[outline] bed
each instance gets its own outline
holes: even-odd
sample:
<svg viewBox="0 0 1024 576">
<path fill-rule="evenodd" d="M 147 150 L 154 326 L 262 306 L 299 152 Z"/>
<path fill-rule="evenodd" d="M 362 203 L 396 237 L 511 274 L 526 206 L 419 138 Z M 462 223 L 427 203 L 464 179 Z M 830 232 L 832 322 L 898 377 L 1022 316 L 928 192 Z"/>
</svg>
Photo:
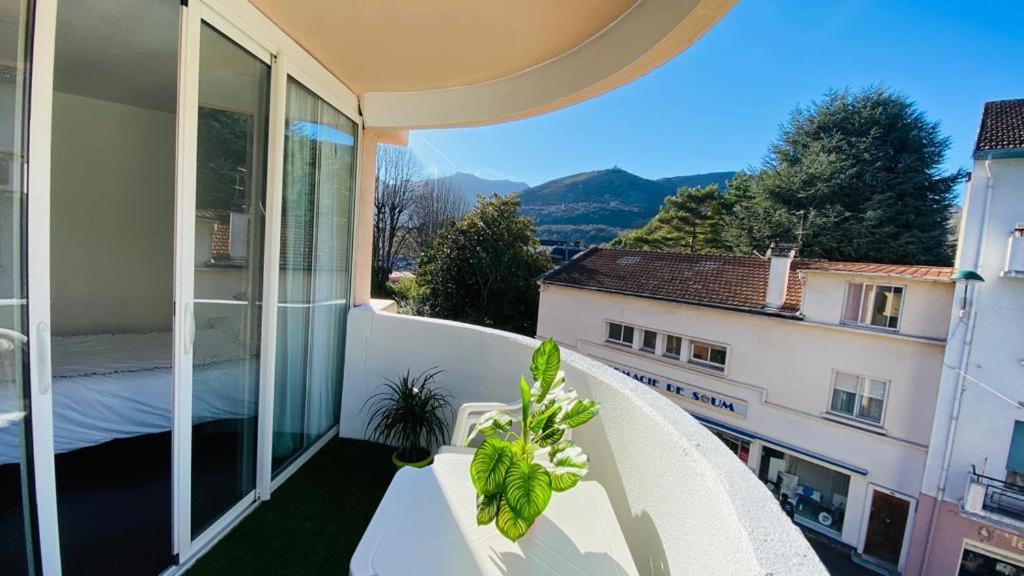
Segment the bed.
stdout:
<svg viewBox="0 0 1024 576">
<path fill-rule="evenodd" d="M 54 451 L 61 453 L 121 438 L 168 431 L 172 426 L 172 335 L 169 331 L 135 334 L 115 334 L 54 337 L 52 344 L 53 371 Z M 259 368 L 259 358 L 250 356 L 225 332 L 215 329 L 197 330 L 193 361 L 193 425 L 215 420 L 248 418 L 256 415 L 258 399 L 255 383 Z M 9 376 L 0 383 L 0 465 L 18 462 L 22 459 L 18 421 L 23 416 L 17 385 Z"/>
</svg>

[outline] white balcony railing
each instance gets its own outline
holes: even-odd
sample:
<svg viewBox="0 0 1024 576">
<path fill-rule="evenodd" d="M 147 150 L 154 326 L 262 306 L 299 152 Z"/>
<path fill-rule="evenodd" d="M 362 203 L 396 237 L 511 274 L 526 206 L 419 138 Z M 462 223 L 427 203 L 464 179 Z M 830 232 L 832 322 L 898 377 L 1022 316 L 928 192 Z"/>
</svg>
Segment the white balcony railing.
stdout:
<svg viewBox="0 0 1024 576">
<path fill-rule="evenodd" d="M 816 555 L 764 486 L 723 444 L 677 405 L 610 368 L 571 351 L 563 350 L 563 365 L 569 384 L 602 405 L 601 416 L 575 432 L 574 440 L 592 457 L 589 478 L 600 482 L 608 494 L 635 561 L 642 574 L 788 574 L 827 574 Z M 362 404 L 385 377 L 396 377 L 410 367 L 414 373 L 435 366 L 445 370 L 440 382 L 455 396 L 455 402 L 518 402 L 518 376 L 527 372 L 535 340 L 504 332 L 452 322 L 399 315 L 383 311 L 377 304 L 353 309 L 349 318 L 341 424 L 342 437 L 364 438 L 366 422 Z"/>
<path fill-rule="evenodd" d="M 1001 480 L 979 474 L 972 465 L 972 471 L 968 478 L 968 484 L 963 504 L 964 510 L 971 513 L 992 516 L 1018 524 L 1024 524 L 1024 487 Z"/>
</svg>

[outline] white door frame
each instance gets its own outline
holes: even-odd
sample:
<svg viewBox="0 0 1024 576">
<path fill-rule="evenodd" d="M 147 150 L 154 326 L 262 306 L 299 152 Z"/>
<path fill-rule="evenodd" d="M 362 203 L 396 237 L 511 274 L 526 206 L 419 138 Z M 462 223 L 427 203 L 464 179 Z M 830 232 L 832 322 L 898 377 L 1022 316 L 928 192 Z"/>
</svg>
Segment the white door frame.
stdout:
<svg viewBox="0 0 1024 576">
<path fill-rule="evenodd" d="M 357 190 L 359 147 L 362 129 L 361 117 L 354 115 L 351 102 L 345 98 L 348 92 L 339 92 L 340 84 L 332 77 L 325 78 L 323 70 L 311 72 L 308 67 L 299 66 L 295 59 L 280 53 L 275 57 L 272 75 L 271 104 L 271 123 L 277 121 L 280 131 L 271 130 L 271 136 L 280 136 L 278 148 L 271 139 L 270 164 L 279 171 L 273 174 L 268 170 L 268 186 L 267 227 L 273 227 L 276 241 L 266 247 L 265 269 L 272 265 L 272 272 L 265 275 L 264 301 L 267 305 L 264 310 L 263 322 L 264 330 L 273 330 L 276 337 L 279 279 L 279 266 L 284 167 L 284 141 L 287 106 L 287 83 L 289 79 L 295 80 L 355 123 L 357 134 L 354 139 L 352 186 L 349 215 L 352 228 L 349 234 L 349 263 L 353 261 L 355 210 Z M 261 500 L 269 500 L 272 493 L 340 431 L 340 423 L 332 428 L 273 476 L 271 452 L 266 451 L 265 464 L 258 471 L 265 476 L 265 483 L 258 484 L 258 493 Z M 263 367 L 267 372 L 261 375 L 261 410 L 266 406 L 265 416 L 261 413 L 261 439 L 272 450 L 274 392 L 276 357 L 276 340 L 270 341 L 264 338 L 262 355 L 265 360 Z M 351 306 L 354 275 L 350 269 L 348 283 L 348 305 Z M 330 81 L 335 84 L 333 92 L 329 87 Z"/>
<path fill-rule="evenodd" d="M 194 316 L 196 175 L 199 95 L 200 39 L 203 24 L 210 26 L 271 67 L 270 114 L 267 139 L 266 215 L 264 219 L 264 258 L 271 256 L 275 261 L 280 232 L 271 227 L 273 219 L 279 220 L 279 185 L 276 194 L 270 182 L 280 180 L 280 162 L 283 156 L 274 152 L 273 145 L 283 141 L 283 126 L 274 119 L 275 104 L 280 98 L 275 92 L 273 67 L 274 59 L 271 51 L 240 28 L 231 19 L 204 2 L 196 1 L 182 11 L 179 58 L 178 130 L 176 148 L 175 276 L 174 401 L 174 425 L 172 434 L 174 449 L 174 551 L 180 563 L 186 563 L 214 542 L 257 503 L 257 494 L 269 494 L 269 476 L 263 472 L 270 467 L 270 447 L 264 444 L 272 415 L 273 345 L 275 341 L 273 329 L 276 297 L 276 266 L 263 266 L 263 289 L 271 288 L 272 294 L 264 293 L 261 326 L 261 358 L 256 442 L 257 474 L 256 487 L 200 534 L 193 539 L 191 518 L 192 398 L 192 369 L 195 328 Z M 266 325 L 269 310 L 271 326 Z M 269 397 L 264 388 L 270 385 Z"/>
<path fill-rule="evenodd" d="M 907 501 L 909 505 L 899 558 L 897 567 L 898 571 L 903 572 L 906 562 L 911 534 L 914 522 L 917 504 L 917 499 L 909 495 L 869 482 L 867 488 L 867 496 L 865 502 L 864 512 L 861 519 L 860 533 L 857 550 L 859 554 L 870 557 L 864 550 L 866 542 L 867 532 L 869 526 L 874 494 L 880 492 Z"/>
<path fill-rule="evenodd" d="M 28 129 L 27 211 L 28 320 L 27 331 L 29 347 L 31 422 L 36 509 L 39 532 L 39 547 L 43 574 L 49 576 L 61 574 L 55 468 L 54 460 L 50 320 L 50 172 L 54 58 L 57 11 L 56 0 L 36 0 L 33 20 L 31 76 L 29 94 L 30 119 Z"/>
<path fill-rule="evenodd" d="M 180 562 L 170 572 L 188 564 L 258 503 L 257 498 L 266 499 L 283 478 L 271 483 L 272 417 L 277 294 L 286 79 L 293 76 L 356 123 L 361 135 L 362 123 L 357 96 L 246 0 L 194 0 L 181 8 L 178 61 L 178 91 L 175 162 L 174 342 L 172 456 L 173 551 Z M 199 33 L 204 20 L 272 66 L 268 137 L 263 314 L 257 456 L 257 489 L 197 538 L 191 538 L 191 456 L 192 344 L 190 336 L 193 329 L 196 148 L 198 107 Z M 54 58 L 58 0 L 35 0 L 32 35 L 33 46 L 29 98 L 30 114 L 27 181 L 28 322 L 33 471 L 42 573 L 46 576 L 61 575 L 53 436 L 53 417 L 50 345 L 50 194 Z M 307 451 L 312 454 L 327 441 L 323 439 Z M 358 171 L 359 159 L 357 149 L 353 168 Z"/>
</svg>

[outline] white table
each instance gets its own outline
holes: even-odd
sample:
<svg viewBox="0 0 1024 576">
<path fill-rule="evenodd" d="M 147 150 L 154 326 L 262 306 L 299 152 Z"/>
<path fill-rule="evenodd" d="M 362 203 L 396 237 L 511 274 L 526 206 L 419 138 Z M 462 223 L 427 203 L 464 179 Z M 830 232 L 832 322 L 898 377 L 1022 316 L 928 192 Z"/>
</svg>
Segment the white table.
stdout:
<svg viewBox="0 0 1024 576">
<path fill-rule="evenodd" d="M 637 571 L 604 489 L 597 482 L 585 481 L 565 493 L 553 493 L 549 506 L 527 534 L 514 544 L 498 532 L 494 524 L 479 527 L 476 523 L 475 491 L 469 476 L 470 455 L 439 454 L 432 465 L 424 469 L 402 468 L 394 478 L 352 557 L 349 576 L 466 575 L 620 575 L 637 576 Z"/>
</svg>

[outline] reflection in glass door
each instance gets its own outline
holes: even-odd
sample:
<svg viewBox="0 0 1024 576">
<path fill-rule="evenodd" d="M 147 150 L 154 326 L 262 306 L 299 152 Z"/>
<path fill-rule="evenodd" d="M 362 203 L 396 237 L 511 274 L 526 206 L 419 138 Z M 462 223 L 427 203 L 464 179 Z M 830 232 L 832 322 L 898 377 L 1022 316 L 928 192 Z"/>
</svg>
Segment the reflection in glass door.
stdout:
<svg viewBox="0 0 1024 576">
<path fill-rule="evenodd" d="M 356 124 L 293 79 L 289 79 L 287 93 L 280 271 L 274 412 L 273 469 L 275 475 L 338 423 L 343 369 L 345 322 L 349 303 L 351 207 Z"/>
<path fill-rule="evenodd" d="M 50 170 L 49 253 L 53 427 L 62 574 L 157 574 L 173 563 L 172 500 L 172 411 L 175 164 L 180 4 L 142 0 L 96 0 L 57 2 Z"/>
<path fill-rule="evenodd" d="M 271 67 L 205 23 L 200 32 L 198 127 L 196 182 L 194 294 L 190 332 L 186 337 L 192 353 L 191 531 L 194 538 L 255 489 L 263 263 L 265 176 Z"/>
<path fill-rule="evenodd" d="M 38 573 L 38 559 L 34 544 L 36 528 L 34 514 L 28 371 L 27 366 L 27 317 L 25 251 L 26 247 L 23 161 L 26 150 L 29 42 L 27 37 L 32 6 L 25 0 L 0 0 L 0 572 L 13 575 Z"/>
</svg>

